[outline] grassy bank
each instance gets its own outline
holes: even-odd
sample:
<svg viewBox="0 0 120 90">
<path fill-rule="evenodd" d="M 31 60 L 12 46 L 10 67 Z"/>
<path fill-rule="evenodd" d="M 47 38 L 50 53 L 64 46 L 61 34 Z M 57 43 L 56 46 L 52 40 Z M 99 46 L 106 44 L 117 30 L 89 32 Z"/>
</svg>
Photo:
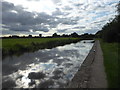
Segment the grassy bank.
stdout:
<svg viewBox="0 0 120 90">
<path fill-rule="evenodd" d="M 119 69 L 118 66 L 119 66 L 118 63 L 119 65 L 118 60 L 118 49 L 120 49 L 120 47 L 117 46 L 120 44 L 116 43 L 109 43 L 103 42 L 101 39 L 100 41 L 103 53 L 104 59 L 105 70 L 107 75 L 108 85 L 109 88 L 118 88 L 119 86 L 118 81 L 119 77 L 118 79 L 118 73 Z"/>
<path fill-rule="evenodd" d="M 30 52 L 35 51 L 39 49 L 52 48 L 57 46 L 61 46 L 67 44 L 74 43 L 78 41 L 80 41 L 80 39 L 78 38 L 12 38 L 8 39 L 3 39 L 2 42 L 2 54 L 3 58 L 9 55 L 11 56 L 12 55 L 20 55 L 25 52 Z"/>
</svg>

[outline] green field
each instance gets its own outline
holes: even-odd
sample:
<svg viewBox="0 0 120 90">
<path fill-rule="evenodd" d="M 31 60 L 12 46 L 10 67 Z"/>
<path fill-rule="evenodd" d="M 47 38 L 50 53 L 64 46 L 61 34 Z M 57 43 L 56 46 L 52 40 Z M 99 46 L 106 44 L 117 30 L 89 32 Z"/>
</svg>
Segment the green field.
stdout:
<svg viewBox="0 0 120 90">
<path fill-rule="evenodd" d="M 29 46 L 32 42 L 37 43 L 45 43 L 53 41 L 58 41 L 71 40 L 76 40 L 76 38 L 19 38 L 21 39 L 15 38 L 17 39 L 3 39 L 2 42 L 3 48 L 4 48 L 8 49 L 13 47 L 17 44 L 19 44 L 25 46 Z"/>
<path fill-rule="evenodd" d="M 118 53 L 118 49 L 120 49 L 120 47 L 117 46 L 120 44 L 116 43 L 110 43 L 102 42 L 102 40 L 101 41 L 100 40 L 102 49 L 103 53 L 104 59 L 105 70 L 107 75 L 108 85 L 109 88 L 118 88 L 119 87 L 118 80 L 119 79 L 118 76 L 119 69 L 118 66 L 119 66 L 118 59 L 118 55 L 119 57 Z"/>
<path fill-rule="evenodd" d="M 20 54 L 24 52 L 26 52 L 35 51 L 39 49 L 52 48 L 58 46 L 67 44 L 79 41 L 81 39 L 77 38 L 12 38 L 8 39 L 2 39 L 2 48 L 3 56 L 10 55 L 10 56 L 16 54 Z"/>
<path fill-rule="evenodd" d="M 0 38 L 0 48 L 2 48 L 2 40 Z"/>
</svg>

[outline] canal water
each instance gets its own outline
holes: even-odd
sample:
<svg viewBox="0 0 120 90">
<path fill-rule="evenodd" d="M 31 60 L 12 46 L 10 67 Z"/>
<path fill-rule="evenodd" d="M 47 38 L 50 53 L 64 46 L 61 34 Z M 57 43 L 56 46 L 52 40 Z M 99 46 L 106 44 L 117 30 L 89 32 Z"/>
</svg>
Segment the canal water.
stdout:
<svg viewBox="0 0 120 90">
<path fill-rule="evenodd" d="M 65 87 L 65 86 L 74 76 L 77 71 L 78 70 L 88 54 L 93 45 L 93 43 L 90 43 L 94 40 L 84 40 L 77 43 L 73 43 L 68 45 L 61 46 L 55 47 L 57 48 L 49 49 L 39 50 L 33 53 L 25 53 L 19 57 L 15 56 L 5 58 L 2 63 L 2 82 L 3 88 L 60 88 Z"/>
</svg>

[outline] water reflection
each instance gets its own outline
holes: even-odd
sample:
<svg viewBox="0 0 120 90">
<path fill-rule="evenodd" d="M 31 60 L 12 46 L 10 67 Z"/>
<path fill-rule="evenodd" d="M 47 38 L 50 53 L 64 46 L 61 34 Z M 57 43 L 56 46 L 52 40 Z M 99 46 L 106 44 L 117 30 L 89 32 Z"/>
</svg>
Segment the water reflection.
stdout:
<svg viewBox="0 0 120 90">
<path fill-rule="evenodd" d="M 72 79 L 74 75 L 77 71 L 80 66 L 89 52 L 89 51 L 92 47 L 93 43 L 89 43 L 92 41 L 90 40 L 84 40 L 86 41 L 82 41 L 75 44 L 73 44 L 62 46 L 57 47 L 52 49 L 48 49 L 40 50 L 36 52 L 32 53 L 26 53 L 23 55 L 19 57 L 15 56 L 11 57 L 7 57 L 5 60 L 4 59 L 2 64 L 3 70 L 3 87 L 7 87 L 26 88 L 34 88 L 32 87 L 41 88 L 39 87 L 53 88 L 64 87 L 66 83 Z M 4 84 L 9 84 L 8 86 Z"/>
</svg>

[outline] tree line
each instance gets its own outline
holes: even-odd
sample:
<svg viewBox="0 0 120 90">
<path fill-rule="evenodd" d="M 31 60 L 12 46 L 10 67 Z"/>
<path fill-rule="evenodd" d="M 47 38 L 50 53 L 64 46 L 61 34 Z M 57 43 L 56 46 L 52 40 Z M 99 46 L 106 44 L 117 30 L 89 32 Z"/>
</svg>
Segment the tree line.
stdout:
<svg viewBox="0 0 120 90">
<path fill-rule="evenodd" d="M 70 34 L 64 34 L 60 35 L 56 33 L 55 33 L 51 36 L 49 36 L 43 37 L 42 34 L 40 34 L 37 36 L 27 35 L 29 36 L 22 36 L 14 35 L 6 37 L 2 37 L 3 39 L 6 38 L 56 38 L 65 37 L 69 37 L 80 38 L 91 39 L 92 39 L 96 36 L 93 34 L 85 33 L 80 35 L 75 32 L 74 32 Z"/>
</svg>

